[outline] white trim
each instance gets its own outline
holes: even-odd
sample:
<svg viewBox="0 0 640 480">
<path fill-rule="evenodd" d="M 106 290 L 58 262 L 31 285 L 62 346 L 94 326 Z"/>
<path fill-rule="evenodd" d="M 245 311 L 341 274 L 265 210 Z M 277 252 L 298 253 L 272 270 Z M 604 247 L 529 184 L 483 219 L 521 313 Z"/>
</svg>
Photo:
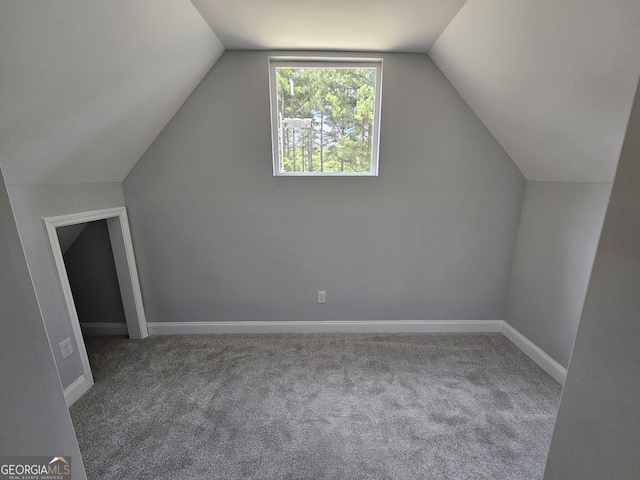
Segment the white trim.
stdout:
<svg viewBox="0 0 640 480">
<path fill-rule="evenodd" d="M 126 323 L 81 323 L 80 325 L 83 335 L 92 336 L 128 336 L 128 329 Z"/>
<path fill-rule="evenodd" d="M 126 208 L 123 207 L 121 213 L 118 217 L 107 218 L 107 223 L 115 261 L 116 269 L 122 297 L 125 314 L 125 318 L 130 338 L 143 339 L 148 336 L 147 324 L 139 281 Z M 122 263 L 122 252 L 125 258 Z"/>
<path fill-rule="evenodd" d="M 115 208 L 105 209 L 101 210 L 76 213 L 44 218 L 45 223 L 51 224 L 54 228 L 99 220 L 121 216 L 125 210 L 125 207 L 117 207 Z"/>
<path fill-rule="evenodd" d="M 82 394 L 92 386 L 94 382 L 88 357 L 64 262 L 63 256 L 56 231 L 57 227 L 71 225 L 99 220 L 114 220 L 122 233 L 122 237 L 127 268 L 130 278 L 131 295 L 135 303 L 135 315 L 127 315 L 128 332 L 132 338 L 145 338 L 148 334 L 135 262 L 128 221 L 125 206 L 103 210 L 75 213 L 52 217 L 47 217 L 42 219 L 50 249 L 70 327 L 75 341 L 84 379 L 87 386 L 80 389 Z"/>
<path fill-rule="evenodd" d="M 147 323 L 150 335 L 195 334 L 269 333 L 492 333 L 498 333 L 502 331 L 502 320 L 390 320 L 386 321 L 250 321 L 204 322 L 187 322 Z"/>
<path fill-rule="evenodd" d="M 329 57 L 269 56 L 269 80 L 272 150 L 273 175 L 286 177 L 299 176 L 309 176 L 313 177 L 328 176 L 378 176 L 379 166 L 380 126 L 381 120 L 382 98 L 383 58 L 374 57 L 356 58 L 337 55 Z M 277 90 L 276 71 L 278 67 L 305 68 L 372 68 L 376 70 L 376 78 L 374 90 L 373 130 L 372 135 L 371 170 L 367 172 L 285 172 L 280 170 L 280 152 Z"/>
<path fill-rule="evenodd" d="M 82 395 L 88 391 L 93 383 L 93 380 L 90 385 L 87 378 L 85 375 L 81 375 L 81 376 L 65 389 L 64 390 L 64 394 L 67 407 L 69 407 L 79 399 Z"/>
<path fill-rule="evenodd" d="M 502 330 L 502 334 L 512 342 L 524 353 L 553 378 L 559 383 L 564 386 L 567 370 L 554 360 L 541 349 L 505 321 L 503 321 Z"/>
<path fill-rule="evenodd" d="M 213 334 L 229 334 L 298 333 L 460 333 L 501 333 L 560 384 L 564 385 L 567 370 L 506 322 L 502 320 L 390 320 L 386 321 L 236 321 L 214 322 L 181 322 L 147 323 L 150 335 Z"/>
<path fill-rule="evenodd" d="M 80 360 L 83 376 L 90 386 L 93 385 L 93 379 L 86 349 L 82 336 L 82 332 L 80 326 L 68 278 L 66 272 L 64 261 L 56 232 L 56 226 L 70 225 L 74 223 L 65 223 L 59 225 L 46 219 L 43 219 L 44 224 L 49 242 L 50 250 L 53 258 L 59 284 L 62 291 L 63 301 L 67 314 L 69 324 L 76 343 L 77 351 Z"/>
</svg>

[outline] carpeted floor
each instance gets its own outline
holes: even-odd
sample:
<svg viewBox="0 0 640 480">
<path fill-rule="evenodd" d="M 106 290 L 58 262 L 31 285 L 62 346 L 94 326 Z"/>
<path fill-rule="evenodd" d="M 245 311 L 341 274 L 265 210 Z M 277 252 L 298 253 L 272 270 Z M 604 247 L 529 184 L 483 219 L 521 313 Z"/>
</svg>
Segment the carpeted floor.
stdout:
<svg viewBox="0 0 640 480">
<path fill-rule="evenodd" d="M 86 342 L 96 385 L 70 409 L 89 480 L 132 479 L 176 480 L 221 479 L 456 479 L 526 480 L 541 479 L 562 388 L 500 334 L 440 334 L 404 335 L 343 334 L 337 335 L 277 335 L 155 336 L 139 341 L 115 337 L 87 338 Z"/>
</svg>

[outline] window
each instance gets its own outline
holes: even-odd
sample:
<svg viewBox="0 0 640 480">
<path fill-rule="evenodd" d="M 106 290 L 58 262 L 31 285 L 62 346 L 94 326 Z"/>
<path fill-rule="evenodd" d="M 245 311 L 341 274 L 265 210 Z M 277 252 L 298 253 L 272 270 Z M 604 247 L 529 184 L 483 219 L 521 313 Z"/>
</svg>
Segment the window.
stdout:
<svg viewBox="0 0 640 480">
<path fill-rule="evenodd" d="M 382 61 L 378 59 L 294 59 L 270 58 L 270 78 L 274 175 L 293 176 L 374 176 L 378 174 L 379 125 L 381 101 Z"/>
</svg>

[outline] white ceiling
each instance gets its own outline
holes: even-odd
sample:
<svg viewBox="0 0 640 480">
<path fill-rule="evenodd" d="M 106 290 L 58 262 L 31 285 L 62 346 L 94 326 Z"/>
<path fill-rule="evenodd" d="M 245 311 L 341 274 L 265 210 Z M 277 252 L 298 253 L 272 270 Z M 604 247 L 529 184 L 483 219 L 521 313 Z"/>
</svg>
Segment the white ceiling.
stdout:
<svg viewBox="0 0 640 480">
<path fill-rule="evenodd" d="M 30 1 L 0 1 L 0 151 L 0 163 L 7 183 L 52 183 L 121 182 L 126 175 L 221 54 L 224 48 L 189 0 L 114 0 L 106 1 L 64 0 Z"/>
<path fill-rule="evenodd" d="M 299 49 L 344 50 L 409 51 L 426 52 L 467 0 L 333 0 L 316 1 L 282 0 L 191 0 L 227 49 Z"/>
<path fill-rule="evenodd" d="M 515 162 L 528 180 L 582 182 L 612 182 L 615 172 L 640 72 L 640 1 L 634 0 L 469 0 L 429 51 L 431 57 Z"/>
</svg>

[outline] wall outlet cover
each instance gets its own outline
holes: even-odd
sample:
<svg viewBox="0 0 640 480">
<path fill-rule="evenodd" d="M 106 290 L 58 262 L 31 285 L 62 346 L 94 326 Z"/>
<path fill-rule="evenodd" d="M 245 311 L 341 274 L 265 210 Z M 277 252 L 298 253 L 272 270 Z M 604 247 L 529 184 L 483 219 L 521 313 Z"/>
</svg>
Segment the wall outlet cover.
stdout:
<svg viewBox="0 0 640 480">
<path fill-rule="evenodd" d="M 318 291 L 318 303 L 322 304 L 326 303 L 326 291 Z"/>
<path fill-rule="evenodd" d="M 70 337 L 61 342 L 59 345 L 60 351 L 63 359 L 65 359 L 70 356 L 74 352 Z"/>
</svg>

